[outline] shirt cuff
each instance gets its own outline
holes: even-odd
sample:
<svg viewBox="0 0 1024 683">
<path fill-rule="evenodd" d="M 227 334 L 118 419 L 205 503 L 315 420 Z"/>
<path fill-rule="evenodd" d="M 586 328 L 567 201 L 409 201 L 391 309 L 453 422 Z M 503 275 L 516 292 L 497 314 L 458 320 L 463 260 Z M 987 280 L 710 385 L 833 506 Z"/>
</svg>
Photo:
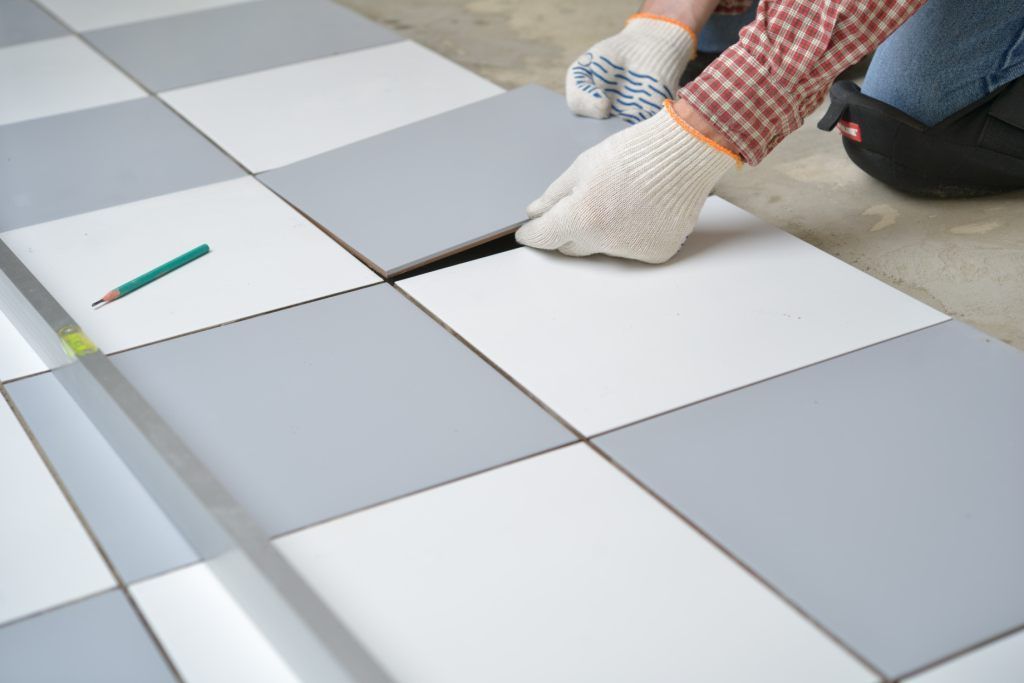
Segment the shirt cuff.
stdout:
<svg viewBox="0 0 1024 683">
<path fill-rule="evenodd" d="M 729 49 L 707 67 L 700 76 L 679 90 L 679 96 L 709 120 L 713 126 L 734 144 L 747 164 L 756 165 L 790 132 L 801 124 L 803 118 L 796 102 L 807 99 L 780 84 L 768 68 L 737 45 Z"/>
</svg>

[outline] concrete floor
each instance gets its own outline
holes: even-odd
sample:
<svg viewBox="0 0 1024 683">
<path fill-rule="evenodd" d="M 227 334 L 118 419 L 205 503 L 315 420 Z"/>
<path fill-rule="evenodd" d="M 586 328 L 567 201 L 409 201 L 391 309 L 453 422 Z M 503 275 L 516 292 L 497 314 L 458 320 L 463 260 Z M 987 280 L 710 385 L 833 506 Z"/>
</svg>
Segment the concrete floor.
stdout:
<svg viewBox="0 0 1024 683">
<path fill-rule="evenodd" d="M 1024 192 L 977 200 L 922 200 L 900 195 L 863 174 L 844 156 L 839 135 L 818 132 L 814 115 L 761 165 L 728 175 L 719 186 L 717 194 L 922 301 L 1024 350 Z M 564 71 L 571 60 L 596 41 L 616 31 L 638 3 L 624 0 L 441 0 L 339 0 L 349 6 L 509 89 L 533 82 L 561 91 Z"/>
</svg>

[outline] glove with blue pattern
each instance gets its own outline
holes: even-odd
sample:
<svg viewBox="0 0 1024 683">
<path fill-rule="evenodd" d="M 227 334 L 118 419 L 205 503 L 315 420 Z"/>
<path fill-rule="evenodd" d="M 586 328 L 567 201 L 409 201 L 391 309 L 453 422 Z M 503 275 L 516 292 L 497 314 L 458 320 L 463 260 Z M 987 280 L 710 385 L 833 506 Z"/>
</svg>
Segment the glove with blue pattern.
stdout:
<svg viewBox="0 0 1024 683">
<path fill-rule="evenodd" d="M 569 108 L 577 115 L 595 118 L 619 117 L 632 124 L 646 119 L 657 113 L 666 98 L 672 99 L 686 65 L 694 57 L 696 40 L 691 28 L 676 20 L 642 12 L 632 16 L 621 32 L 596 44 L 571 65 L 566 76 L 566 95 Z"/>
</svg>

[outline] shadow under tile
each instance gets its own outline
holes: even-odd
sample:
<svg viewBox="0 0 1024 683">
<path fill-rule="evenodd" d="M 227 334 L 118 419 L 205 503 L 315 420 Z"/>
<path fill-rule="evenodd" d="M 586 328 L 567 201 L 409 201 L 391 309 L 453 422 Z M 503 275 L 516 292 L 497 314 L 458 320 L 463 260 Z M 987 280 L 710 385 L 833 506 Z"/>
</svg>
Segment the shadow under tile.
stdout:
<svg viewBox="0 0 1024 683">
<path fill-rule="evenodd" d="M 572 116 L 560 95 L 536 86 L 523 87 L 260 175 L 260 180 L 373 264 L 385 275 L 393 276 L 487 241 L 526 220 L 526 207 L 584 151 L 626 125 L 617 119 L 595 120 Z"/>
<path fill-rule="evenodd" d="M 424 266 L 403 273 L 395 278 L 395 282 L 449 267 L 512 250 L 521 247 L 516 240 L 514 232 L 494 239 L 477 246 L 430 263 Z"/>
<path fill-rule="evenodd" d="M 143 98 L 126 102 L 12 124 L 0 127 L 0 232 L 75 214 L 207 184 L 244 175 L 243 170 L 155 98 Z"/>
<path fill-rule="evenodd" d="M 1024 354 L 958 322 L 946 322 L 640 423 L 595 439 L 600 448 L 839 638 L 887 674 L 895 678 L 1024 623 L 1024 498 L 1019 487 L 1024 479 Z"/>
<path fill-rule="evenodd" d="M 328 0 L 261 0 L 86 32 L 83 37 L 154 93 L 398 41 L 399 36 L 352 11 Z"/>
<path fill-rule="evenodd" d="M 12 683 L 82 681 L 101 681 L 105 683 L 172 683 L 177 680 L 122 592 L 110 591 L 60 607 L 0 628 L 0 679 Z"/>
</svg>

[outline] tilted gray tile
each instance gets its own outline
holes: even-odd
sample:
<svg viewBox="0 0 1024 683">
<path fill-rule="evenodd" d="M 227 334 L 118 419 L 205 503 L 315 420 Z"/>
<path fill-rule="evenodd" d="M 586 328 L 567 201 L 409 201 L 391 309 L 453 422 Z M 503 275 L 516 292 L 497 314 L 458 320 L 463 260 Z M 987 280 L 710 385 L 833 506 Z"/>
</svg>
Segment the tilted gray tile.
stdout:
<svg viewBox="0 0 1024 683">
<path fill-rule="evenodd" d="M 177 680 L 122 592 L 118 590 L 105 592 L 8 625 L 0 628 L 0 680 L 17 683 L 93 682 L 114 683 L 172 683 Z"/>
<path fill-rule="evenodd" d="M 389 285 L 379 285 L 115 355 L 114 363 L 268 533 L 276 535 L 572 441 L 570 432 Z"/>
<path fill-rule="evenodd" d="M 153 92 L 158 92 L 326 56 L 367 48 L 400 40 L 399 36 L 331 0 L 262 0 L 87 32 L 83 37 Z"/>
<path fill-rule="evenodd" d="M 198 557 L 127 467 L 56 379 L 49 373 L 5 385 L 8 392 L 107 556 L 125 582 L 135 582 L 156 574 L 197 561 Z"/>
<path fill-rule="evenodd" d="M 1024 494 L 1024 354 L 959 323 L 948 322 L 715 398 L 597 438 L 599 447 L 833 633 L 887 674 L 894 678 L 1024 622 Z"/>
<path fill-rule="evenodd" d="M 30 0 L 0 0 L 0 48 L 11 45 L 38 40 L 57 37 L 68 33 L 64 27 L 38 6 Z"/>
<path fill-rule="evenodd" d="M 504 233 L 526 219 L 525 207 L 571 164 L 579 154 L 626 125 L 617 119 L 595 120 L 572 116 L 561 96 L 537 86 L 526 86 L 258 176 L 264 183 L 389 275 L 461 250 Z"/>
<path fill-rule="evenodd" d="M 11 229 L 237 177 L 244 175 L 243 170 L 155 98 L 144 98 L 0 127 L 0 232 Z"/>
</svg>

